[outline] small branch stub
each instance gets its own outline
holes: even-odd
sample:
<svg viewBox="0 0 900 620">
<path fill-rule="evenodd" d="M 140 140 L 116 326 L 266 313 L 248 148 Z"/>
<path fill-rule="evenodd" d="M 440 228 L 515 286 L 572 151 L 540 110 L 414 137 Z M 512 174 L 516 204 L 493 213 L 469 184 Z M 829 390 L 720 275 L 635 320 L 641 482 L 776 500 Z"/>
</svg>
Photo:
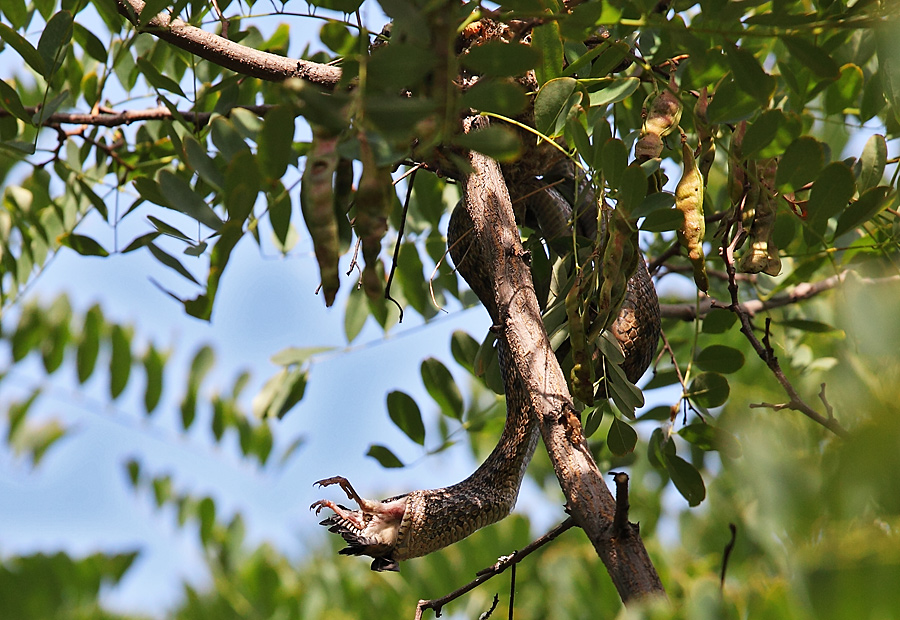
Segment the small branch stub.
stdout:
<svg viewBox="0 0 900 620">
<path fill-rule="evenodd" d="M 628 495 L 628 486 L 629 476 L 623 472 L 610 472 L 616 486 L 616 503 L 613 524 L 613 536 L 620 538 L 630 535 L 631 531 L 631 525 L 628 520 L 628 515 L 630 509 Z"/>
</svg>

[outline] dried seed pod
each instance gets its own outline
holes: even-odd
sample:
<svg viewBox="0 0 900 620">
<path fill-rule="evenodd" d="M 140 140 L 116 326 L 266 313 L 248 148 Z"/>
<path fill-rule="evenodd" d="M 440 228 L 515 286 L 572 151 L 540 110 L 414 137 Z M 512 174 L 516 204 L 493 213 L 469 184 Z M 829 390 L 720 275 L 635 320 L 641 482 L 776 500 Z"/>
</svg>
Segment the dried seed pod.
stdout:
<svg viewBox="0 0 900 620">
<path fill-rule="evenodd" d="M 736 267 L 740 271 L 746 273 L 765 273 L 772 276 L 780 275 L 781 261 L 773 240 L 776 212 L 774 193 L 774 179 L 778 164 L 774 159 L 758 163 L 757 167 L 759 180 L 752 183 L 756 191 L 747 195 L 747 204 L 753 199 L 752 208 L 754 215 L 749 230 L 750 247 L 743 253 Z M 745 204 L 745 211 L 750 210 Z"/>
<path fill-rule="evenodd" d="M 652 133 L 662 138 L 674 132 L 678 126 L 681 118 L 683 107 L 680 99 L 675 92 L 674 80 L 668 89 L 663 90 L 654 97 L 647 108 L 646 116 L 643 124 L 642 133 Z"/>
<path fill-rule="evenodd" d="M 698 160 L 698 166 L 705 181 L 708 180 L 708 175 L 715 158 L 716 149 L 715 145 L 713 129 L 709 126 L 707 111 L 709 101 L 707 88 L 705 86 L 701 91 L 694 108 L 695 122 L 700 143 L 700 154 Z"/>
<path fill-rule="evenodd" d="M 705 258 L 702 245 L 705 233 L 705 222 L 703 208 L 704 182 L 702 176 L 694 158 L 693 151 L 687 143 L 686 137 L 682 134 L 683 174 L 675 190 L 676 208 L 684 215 L 684 223 L 678 233 L 678 237 L 681 244 L 688 252 L 688 257 L 693 267 L 694 280 L 699 289 L 704 292 L 708 290 L 709 284 L 705 264 Z"/>
<path fill-rule="evenodd" d="M 338 225 L 335 212 L 335 198 L 332 180 L 338 163 L 337 147 L 338 137 L 313 126 L 312 145 L 307 157 L 302 179 L 300 196 L 301 210 L 313 243 L 320 274 L 322 290 L 326 305 L 330 307 L 333 303 L 340 284 L 338 269 L 338 262 L 340 254 L 339 245 Z"/>
<path fill-rule="evenodd" d="M 356 209 L 355 228 L 361 241 L 365 267 L 363 273 L 363 286 L 366 293 L 372 299 L 380 298 L 383 294 L 384 283 L 377 271 L 379 261 L 378 256 L 381 250 L 381 242 L 388 229 L 387 219 L 392 209 L 395 197 L 389 167 L 377 167 L 374 155 L 364 134 L 360 133 L 360 149 L 363 168 L 355 198 Z"/>
<path fill-rule="evenodd" d="M 638 260 L 638 233 L 632 222 L 618 210 L 611 210 L 607 225 L 608 237 L 603 257 L 602 273 L 602 283 L 596 300 L 597 308 L 597 315 L 592 326 L 589 341 L 593 341 L 603 329 L 608 328 L 616 319 L 618 309 L 624 298 L 628 280 L 636 268 Z"/>
</svg>

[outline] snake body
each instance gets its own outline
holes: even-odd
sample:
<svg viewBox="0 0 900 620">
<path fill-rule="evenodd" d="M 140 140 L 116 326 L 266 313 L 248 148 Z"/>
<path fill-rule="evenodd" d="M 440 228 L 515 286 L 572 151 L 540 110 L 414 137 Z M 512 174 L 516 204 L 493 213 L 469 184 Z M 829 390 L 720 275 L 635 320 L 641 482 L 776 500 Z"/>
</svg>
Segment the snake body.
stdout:
<svg viewBox="0 0 900 620">
<path fill-rule="evenodd" d="M 340 534 L 347 544 L 340 554 L 373 556 L 372 571 L 398 570 L 400 561 L 425 555 L 463 539 L 475 531 L 507 516 L 515 505 L 525 469 L 534 452 L 539 434 L 528 395 L 514 365 L 508 364 L 505 338 L 498 337 L 498 353 L 506 395 L 507 413 L 505 426 L 496 447 L 475 472 L 459 483 L 439 489 L 420 490 L 379 501 L 361 498 L 346 479 L 338 477 L 318 481 L 319 486 L 338 484 L 360 508 L 352 510 L 327 500 L 319 500 L 311 506 L 317 513 L 324 507 L 335 513 L 321 522 L 329 531 Z M 649 365 L 656 348 L 659 331 L 659 308 L 656 292 L 642 259 L 636 271 L 630 278 L 621 311 L 611 329 L 627 356 L 622 366 L 631 381 L 636 381 Z M 487 309 L 495 325 L 500 324 L 487 267 L 487 258 L 478 254 L 470 238 L 472 223 L 465 208 L 458 206 L 451 216 L 448 231 L 448 246 L 456 268 Z M 530 204 L 539 219 L 554 216 L 568 222 L 573 220 L 571 206 L 557 194 L 544 190 L 535 194 Z M 556 231 L 544 231 L 547 237 L 569 230 L 569 223 Z"/>
</svg>

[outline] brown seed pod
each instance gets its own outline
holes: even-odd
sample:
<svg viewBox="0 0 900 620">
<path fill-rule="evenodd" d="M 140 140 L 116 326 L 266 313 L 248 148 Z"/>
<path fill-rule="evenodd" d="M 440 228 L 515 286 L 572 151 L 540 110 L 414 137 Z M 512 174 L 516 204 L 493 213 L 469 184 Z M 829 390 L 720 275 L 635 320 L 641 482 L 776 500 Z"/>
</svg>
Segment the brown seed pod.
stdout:
<svg viewBox="0 0 900 620">
<path fill-rule="evenodd" d="M 320 272 L 322 290 L 326 305 L 330 307 L 333 303 L 340 284 L 338 269 L 339 251 L 338 225 L 334 207 L 335 199 L 332 180 L 338 163 L 337 147 L 338 137 L 313 126 L 312 147 L 307 155 L 306 164 L 302 175 L 300 197 L 301 211 L 313 242 L 314 249 Z"/>
</svg>

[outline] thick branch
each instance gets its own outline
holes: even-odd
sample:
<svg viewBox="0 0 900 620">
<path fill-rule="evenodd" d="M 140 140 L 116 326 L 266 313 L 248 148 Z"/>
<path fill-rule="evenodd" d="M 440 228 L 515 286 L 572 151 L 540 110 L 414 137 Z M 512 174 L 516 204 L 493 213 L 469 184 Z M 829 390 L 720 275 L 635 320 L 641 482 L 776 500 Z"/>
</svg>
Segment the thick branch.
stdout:
<svg viewBox="0 0 900 620">
<path fill-rule="evenodd" d="M 664 595 L 663 586 L 639 536 L 615 537 L 613 525 L 615 502 L 591 456 L 563 374 L 545 331 L 529 268 L 527 255 L 522 246 L 509 195 L 498 162 L 477 153 L 471 153 L 469 162 L 474 172 L 466 177 L 464 206 L 474 225 L 474 244 L 482 245 L 476 254 L 485 257 L 493 286 L 500 331 L 507 341 L 511 359 L 524 383 L 560 484 L 567 499 L 567 508 L 579 526 L 585 531 L 606 567 L 623 601 L 627 602 L 644 597 Z"/>
<path fill-rule="evenodd" d="M 146 3 L 141 0 L 117 0 L 119 11 L 137 27 L 197 56 L 238 73 L 270 81 L 281 81 L 295 77 L 329 88 L 336 86 L 341 77 L 341 68 L 303 60 L 291 59 L 245 46 L 190 25 L 178 18 L 171 18 L 167 13 L 160 13 L 149 19 L 140 17 Z"/>
</svg>

